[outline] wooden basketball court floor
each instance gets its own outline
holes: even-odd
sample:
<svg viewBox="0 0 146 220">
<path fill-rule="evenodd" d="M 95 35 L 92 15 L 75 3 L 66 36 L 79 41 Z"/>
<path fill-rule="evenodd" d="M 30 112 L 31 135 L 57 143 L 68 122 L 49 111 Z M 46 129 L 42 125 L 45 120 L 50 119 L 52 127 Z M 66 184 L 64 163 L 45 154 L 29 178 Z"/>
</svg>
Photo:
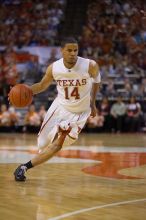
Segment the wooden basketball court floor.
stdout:
<svg viewBox="0 0 146 220">
<path fill-rule="evenodd" d="M 146 134 L 81 134 L 78 141 L 72 146 L 63 148 L 55 157 L 46 163 L 32 169 L 27 172 L 27 178 L 26 182 L 14 182 L 13 172 L 18 165 L 31 159 L 37 152 L 37 134 L 1 134 L 0 135 L 0 220 L 90 220 L 146 220 Z"/>
</svg>

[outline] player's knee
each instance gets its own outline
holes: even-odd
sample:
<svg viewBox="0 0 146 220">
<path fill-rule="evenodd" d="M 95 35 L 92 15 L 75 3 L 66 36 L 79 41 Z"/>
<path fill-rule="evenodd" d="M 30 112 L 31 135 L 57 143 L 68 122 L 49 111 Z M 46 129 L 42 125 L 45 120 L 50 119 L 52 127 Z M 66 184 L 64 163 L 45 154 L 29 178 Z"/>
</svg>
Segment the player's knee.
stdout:
<svg viewBox="0 0 146 220">
<path fill-rule="evenodd" d="M 39 149 L 44 148 L 46 146 L 44 142 L 41 141 L 40 143 L 39 140 L 37 145 Z"/>
<path fill-rule="evenodd" d="M 47 146 L 48 146 L 49 142 L 48 141 L 47 142 L 45 138 L 41 138 L 39 137 L 37 141 L 37 145 L 39 149 L 43 148 Z"/>
</svg>

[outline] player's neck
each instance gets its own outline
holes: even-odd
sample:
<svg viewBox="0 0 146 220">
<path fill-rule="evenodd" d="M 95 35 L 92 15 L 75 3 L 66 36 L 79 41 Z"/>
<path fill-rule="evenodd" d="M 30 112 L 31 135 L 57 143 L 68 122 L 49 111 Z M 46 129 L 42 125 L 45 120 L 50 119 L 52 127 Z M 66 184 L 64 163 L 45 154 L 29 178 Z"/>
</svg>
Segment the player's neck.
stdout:
<svg viewBox="0 0 146 220">
<path fill-rule="evenodd" d="M 71 69 L 72 68 L 76 65 L 77 61 L 77 58 L 76 61 L 73 63 L 69 63 L 64 60 L 63 61 L 64 65 L 67 69 Z"/>
</svg>

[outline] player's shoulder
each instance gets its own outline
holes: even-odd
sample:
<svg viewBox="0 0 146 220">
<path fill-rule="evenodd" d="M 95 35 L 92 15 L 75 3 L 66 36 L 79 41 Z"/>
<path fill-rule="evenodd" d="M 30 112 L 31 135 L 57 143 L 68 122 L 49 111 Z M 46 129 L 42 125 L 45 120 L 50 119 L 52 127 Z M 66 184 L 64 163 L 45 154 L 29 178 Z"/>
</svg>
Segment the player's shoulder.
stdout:
<svg viewBox="0 0 146 220">
<path fill-rule="evenodd" d="M 59 65 L 63 63 L 63 58 L 61 58 L 57 60 L 52 63 L 52 65 Z"/>
<path fill-rule="evenodd" d="M 98 71 L 99 73 L 99 68 L 98 63 L 94 60 L 90 59 L 89 66 L 89 73 L 91 77 L 95 77 L 93 76 L 97 74 Z"/>
<path fill-rule="evenodd" d="M 78 59 L 82 62 L 88 62 L 89 64 L 89 66 L 93 67 L 97 66 L 97 64 L 95 60 L 90 59 L 82 57 L 78 57 Z"/>
<path fill-rule="evenodd" d="M 90 66 L 94 66 L 92 67 L 97 66 L 97 62 L 94 60 L 90 59 L 89 62 Z"/>
<path fill-rule="evenodd" d="M 87 58 L 82 57 L 78 56 L 78 60 L 84 62 L 89 62 L 89 59 Z"/>
</svg>

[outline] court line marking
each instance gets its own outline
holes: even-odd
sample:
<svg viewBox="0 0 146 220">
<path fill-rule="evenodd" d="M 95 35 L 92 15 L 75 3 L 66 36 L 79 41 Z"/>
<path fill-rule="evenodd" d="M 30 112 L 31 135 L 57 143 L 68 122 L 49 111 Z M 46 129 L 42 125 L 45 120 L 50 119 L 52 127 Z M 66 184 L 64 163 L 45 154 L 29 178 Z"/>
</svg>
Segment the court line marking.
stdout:
<svg viewBox="0 0 146 220">
<path fill-rule="evenodd" d="M 137 153 L 135 152 L 141 153 L 145 153 L 146 151 L 146 147 L 126 147 L 118 146 L 120 147 L 102 146 L 94 146 L 90 145 L 92 146 L 71 146 L 63 148 L 62 147 L 62 151 L 69 150 L 75 150 L 88 151 L 98 153 L 103 152 L 101 153 L 105 152 L 109 152 L 120 153 L 122 152 L 123 153 L 127 152 L 125 153 L 132 153 L 130 152 L 134 153 L 132 152 Z"/>
<path fill-rule="evenodd" d="M 146 201 L 146 198 L 142 199 L 130 200 L 126 201 L 113 203 L 103 205 L 95 206 L 96 207 L 87 208 L 71 212 L 58 216 L 51 218 L 47 219 L 50 220 L 58 220 L 68 217 L 82 213 L 98 209 L 110 207 L 121 205 L 133 203 Z"/>
<path fill-rule="evenodd" d="M 75 150 L 88 151 L 98 153 L 103 152 L 101 153 L 105 152 L 124 153 L 132 153 L 130 152 L 139 153 L 145 153 L 146 151 L 146 147 L 124 147 L 120 146 L 118 147 L 104 146 L 88 145 L 90 146 L 83 145 L 85 146 L 74 145 L 72 146 L 67 146 L 61 149 L 63 150 L 60 151 L 65 151 L 70 150 L 68 151 Z M 10 151 L 14 150 L 22 152 L 25 150 L 33 150 L 37 151 L 38 149 L 38 147 L 34 145 L 25 146 L 21 145 L 12 147 L 13 146 L 4 145 L 6 146 L 0 146 L 0 151 Z"/>
</svg>

